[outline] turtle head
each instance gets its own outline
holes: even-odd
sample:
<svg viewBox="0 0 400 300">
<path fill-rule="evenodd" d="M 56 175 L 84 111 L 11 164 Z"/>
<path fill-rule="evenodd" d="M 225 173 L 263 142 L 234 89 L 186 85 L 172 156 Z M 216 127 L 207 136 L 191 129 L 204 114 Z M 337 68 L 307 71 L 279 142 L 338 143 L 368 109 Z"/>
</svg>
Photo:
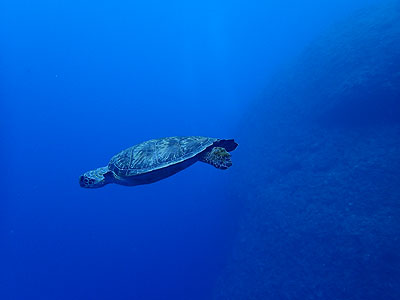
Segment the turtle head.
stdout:
<svg viewBox="0 0 400 300">
<path fill-rule="evenodd" d="M 89 171 L 81 175 L 79 179 L 79 183 L 81 187 L 88 188 L 98 188 L 103 186 L 109 183 L 113 182 L 113 177 L 112 172 L 107 168 L 109 167 L 102 167 L 97 169 Z"/>
</svg>

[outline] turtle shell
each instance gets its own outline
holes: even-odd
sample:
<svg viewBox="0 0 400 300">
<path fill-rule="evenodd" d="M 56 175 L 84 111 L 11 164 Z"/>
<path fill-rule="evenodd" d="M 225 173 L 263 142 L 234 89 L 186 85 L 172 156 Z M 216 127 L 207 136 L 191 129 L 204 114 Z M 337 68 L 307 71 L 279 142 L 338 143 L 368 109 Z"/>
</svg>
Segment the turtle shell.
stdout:
<svg viewBox="0 0 400 300">
<path fill-rule="evenodd" d="M 107 167 L 117 175 L 123 177 L 133 176 L 157 170 L 182 162 L 195 156 L 203 151 L 217 141 L 219 140 L 215 138 L 196 136 L 191 136 L 187 137 L 169 137 L 150 140 L 136 145 L 124 150 L 112 157 Z"/>
</svg>

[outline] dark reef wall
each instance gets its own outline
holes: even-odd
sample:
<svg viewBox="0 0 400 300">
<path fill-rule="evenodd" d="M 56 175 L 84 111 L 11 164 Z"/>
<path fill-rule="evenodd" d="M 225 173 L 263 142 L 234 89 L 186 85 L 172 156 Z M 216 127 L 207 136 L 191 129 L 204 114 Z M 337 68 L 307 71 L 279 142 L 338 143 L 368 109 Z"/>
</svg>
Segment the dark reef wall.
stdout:
<svg viewBox="0 0 400 300">
<path fill-rule="evenodd" d="M 294 65 L 280 73 L 268 86 L 263 98 L 244 117 L 239 137 L 240 147 L 235 155 L 236 183 L 232 183 L 231 200 L 243 202 L 243 213 L 230 260 L 215 289 L 215 299 L 400 299 L 400 21 L 400 6 L 397 1 L 389 4 L 363 11 L 333 28 L 307 49 Z"/>
</svg>

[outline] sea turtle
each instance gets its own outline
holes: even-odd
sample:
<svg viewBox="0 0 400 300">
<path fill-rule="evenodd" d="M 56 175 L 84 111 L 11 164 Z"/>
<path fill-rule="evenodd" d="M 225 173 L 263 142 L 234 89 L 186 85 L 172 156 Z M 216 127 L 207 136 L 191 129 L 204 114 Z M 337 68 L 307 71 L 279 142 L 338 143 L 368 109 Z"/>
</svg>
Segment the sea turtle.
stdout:
<svg viewBox="0 0 400 300">
<path fill-rule="evenodd" d="M 169 137 L 150 140 L 136 145 L 122 151 L 111 158 L 108 166 L 89 171 L 80 176 L 79 181 L 81 187 L 90 188 L 96 188 L 101 187 L 109 183 L 115 183 L 123 185 L 130 186 L 152 183 L 168 177 L 188 167 L 198 161 L 200 161 L 210 164 L 219 169 L 223 170 L 228 168 L 232 165 L 230 152 L 236 149 L 238 145 L 233 139 L 221 139 L 198 136 L 190 136 L 186 137 Z"/>
</svg>

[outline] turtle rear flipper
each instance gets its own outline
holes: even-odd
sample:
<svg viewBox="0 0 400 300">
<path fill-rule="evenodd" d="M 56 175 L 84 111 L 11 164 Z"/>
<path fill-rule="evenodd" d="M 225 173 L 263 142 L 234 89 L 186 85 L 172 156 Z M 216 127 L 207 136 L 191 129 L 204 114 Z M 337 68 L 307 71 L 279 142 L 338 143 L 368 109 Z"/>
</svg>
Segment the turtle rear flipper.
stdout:
<svg viewBox="0 0 400 300">
<path fill-rule="evenodd" d="M 219 169 L 225 170 L 232 166 L 231 155 L 225 148 L 219 147 L 214 147 L 209 151 L 205 152 L 200 158 L 199 160 L 206 163 L 210 164 Z"/>
<path fill-rule="evenodd" d="M 234 139 L 221 139 L 223 140 L 218 140 L 215 144 L 214 142 L 214 146 L 219 147 L 221 147 L 225 149 L 226 151 L 231 152 L 235 150 L 237 148 L 238 144 Z"/>
</svg>

